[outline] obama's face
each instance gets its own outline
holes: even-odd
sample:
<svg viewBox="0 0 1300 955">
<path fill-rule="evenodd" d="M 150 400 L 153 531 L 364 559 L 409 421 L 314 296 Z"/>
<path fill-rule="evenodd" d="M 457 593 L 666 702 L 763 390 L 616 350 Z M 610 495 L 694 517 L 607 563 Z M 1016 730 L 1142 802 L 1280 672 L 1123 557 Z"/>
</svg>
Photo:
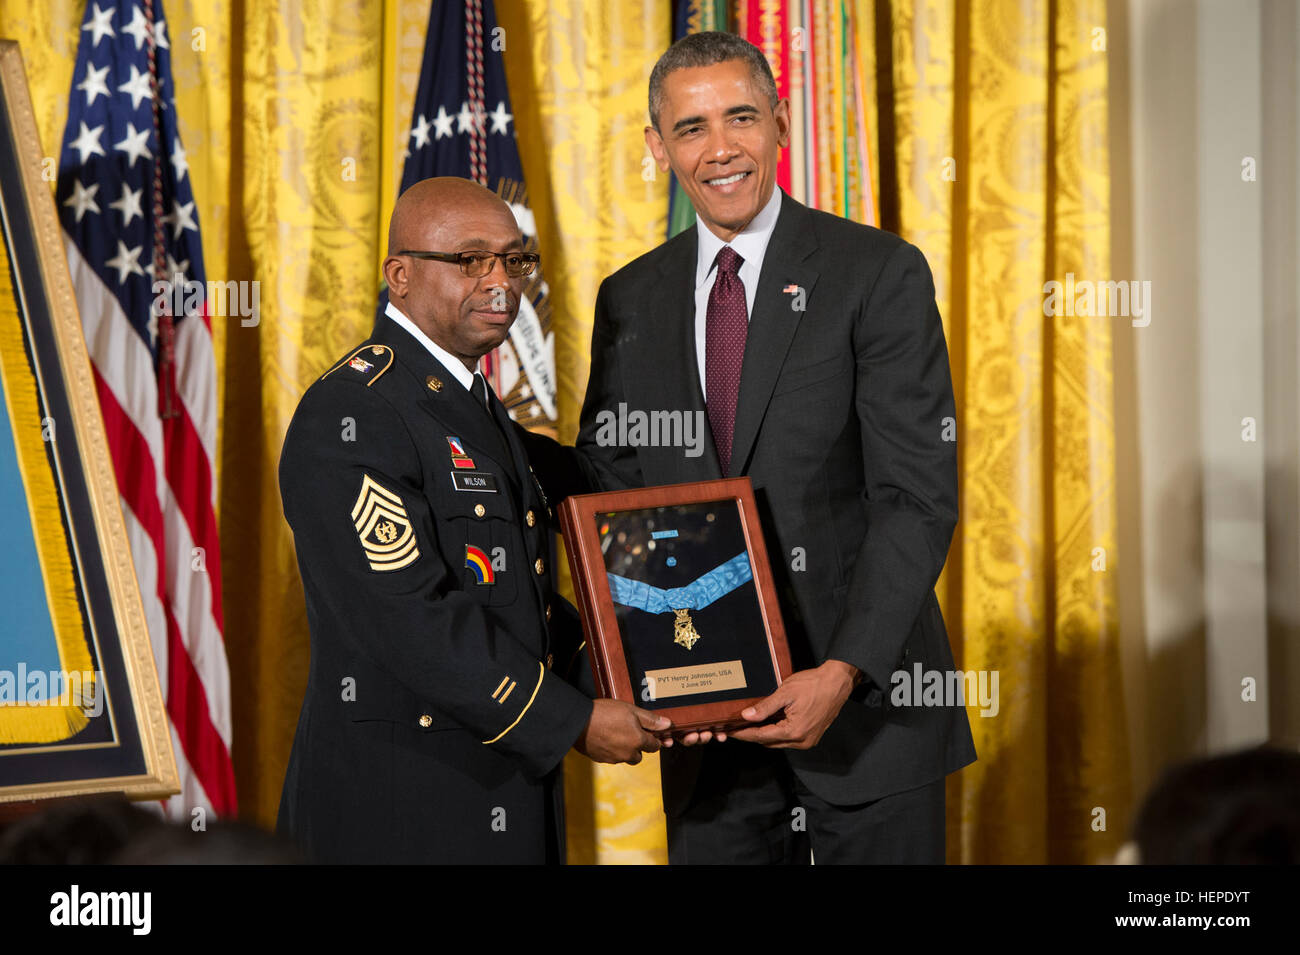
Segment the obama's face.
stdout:
<svg viewBox="0 0 1300 955">
<path fill-rule="evenodd" d="M 703 67 L 681 68 L 664 77 L 657 129 L 646 127 L 645 139 L 661 171 L 673 170 L 704 224 L 726 242 L 742 231 L 772 196 L 780 149 L 788 146 L 790 125 L 788 100 L 781 100 L 773 107 L 756 82 L 746 61 L 734 59 Z"/>
</svg>

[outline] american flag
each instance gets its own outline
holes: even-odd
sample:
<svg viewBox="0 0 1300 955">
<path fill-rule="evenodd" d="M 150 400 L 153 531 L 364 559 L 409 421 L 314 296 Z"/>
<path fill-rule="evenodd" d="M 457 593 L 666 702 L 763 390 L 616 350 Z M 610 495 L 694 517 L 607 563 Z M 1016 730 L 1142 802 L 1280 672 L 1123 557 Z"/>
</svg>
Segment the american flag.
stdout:
<svg viewBox="0 0 1300 955">
<path fill-rule="evenodd" d="M 78 302 L 153 649 L 165 698 L 183 790 L 165 806 L 173 818 L 189 818 L 196 807 L 226 817 L 237 812 L 231 753 L 229 673 L 224 645 L 219 546 L 215 516 L 213 467 L 217 416 L 213 346 L 206 299 L 189 294 L 191 307 L 172 308 L 173 290 L 188 294 L 205 281 L 198 220 L 187 161 L 178 132 L 167 29 L 160 0 L 89 0 L 82 24 L 59 167 L 56 196 L 75 295 Z"/>
<path fill-rule="evenodd" d="M 509 203 L 529 250 L 537 250 L 537 230 L 528 201 L 502 56 L 506 37 L 496 22 L 492 0 L 435 0 L 431 6 L 421 73 L 414 104 L 401 185 L 402 191 L 425 178 L 440 176 L 471 178 L 496 192 Z M 514 418 L 527 427 L 554 427 L 556 416 L 556 382 L 548 290 L 541 267 L 530 276 L 508 342 L 484 359 L 481 368 Z M 380 296 L 379 312 L 386 304 L 386 293 Z"/>
</svg>

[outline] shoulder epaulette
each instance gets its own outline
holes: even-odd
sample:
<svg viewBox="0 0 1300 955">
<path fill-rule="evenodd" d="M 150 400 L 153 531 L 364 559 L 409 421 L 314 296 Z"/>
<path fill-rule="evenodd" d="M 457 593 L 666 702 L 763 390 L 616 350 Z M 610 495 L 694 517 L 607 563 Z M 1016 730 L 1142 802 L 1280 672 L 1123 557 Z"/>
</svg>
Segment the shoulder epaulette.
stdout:
<svg viewBox="0 0 1300 955">
<path fill-rule="evenodd" d="M 363 346 L 343 359 L 321 377 L 323 380 L 336 372 L 346 373 L 350 379 L 363 383 L 368 387 L 374 384 L 392 365 L 394 358 L 393 350 L 387 345 L 372 344 Z"/>
</svg>

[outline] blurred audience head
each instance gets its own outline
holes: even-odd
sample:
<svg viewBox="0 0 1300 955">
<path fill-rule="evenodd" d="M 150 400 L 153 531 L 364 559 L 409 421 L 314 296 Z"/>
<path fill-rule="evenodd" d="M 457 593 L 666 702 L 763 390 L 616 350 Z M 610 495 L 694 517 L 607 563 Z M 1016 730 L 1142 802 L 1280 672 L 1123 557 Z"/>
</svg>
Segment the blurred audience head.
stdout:
<svg viewBox="0 0 1300 955">
<path fill-rule="evenodd" d="M 53 802 L 33 814 L 9 824 L 0 834 L 0 864 L 105 864 L 127 844 L 167 825 L 160 814 L 143 809 L 119 795 L 102 795 Z"/>
<path fill-rule="evenodd" d="M 54 802 L 0 830 L 0 864 L 86 865 L 105 864 L 155 865 L 214 864 L 294 864 L 304 861 L 290 843 L 260 829 L 242 823 L 209 819 L 198 832 L 187 823 L 167 822 L 153 803 L 147 809 L 118 795 L 102 795 Z"/>
<path fill-rule="evenodd" d="M 1132 828 L 1138 862 L 1151 865 L 1206 864 L 1300 864 L 1300 752 L 1264 747 L 1180 764 L 1166 771 L 1144 800 Z"/>
</svg>

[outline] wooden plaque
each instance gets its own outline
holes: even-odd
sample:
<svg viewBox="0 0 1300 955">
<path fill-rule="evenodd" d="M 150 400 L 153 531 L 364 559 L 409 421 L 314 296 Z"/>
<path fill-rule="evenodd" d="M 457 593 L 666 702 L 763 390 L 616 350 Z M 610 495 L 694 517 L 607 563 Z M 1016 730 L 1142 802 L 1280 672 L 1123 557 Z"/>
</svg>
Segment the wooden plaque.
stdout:
<svg viewBox="0 0 1300 955">
<path fill-rule="evenodd" d="M 595 679 L 602 696 L 626 701 L 669 717 L 675 734 L 698 729 L 726 729 L 746 725 L 739 713 L 772 692 L 792 673 L 789 651 L 749 478 L 737 478 L 569 497 L 560 505 L 560 520 Z"/>
</svg>

